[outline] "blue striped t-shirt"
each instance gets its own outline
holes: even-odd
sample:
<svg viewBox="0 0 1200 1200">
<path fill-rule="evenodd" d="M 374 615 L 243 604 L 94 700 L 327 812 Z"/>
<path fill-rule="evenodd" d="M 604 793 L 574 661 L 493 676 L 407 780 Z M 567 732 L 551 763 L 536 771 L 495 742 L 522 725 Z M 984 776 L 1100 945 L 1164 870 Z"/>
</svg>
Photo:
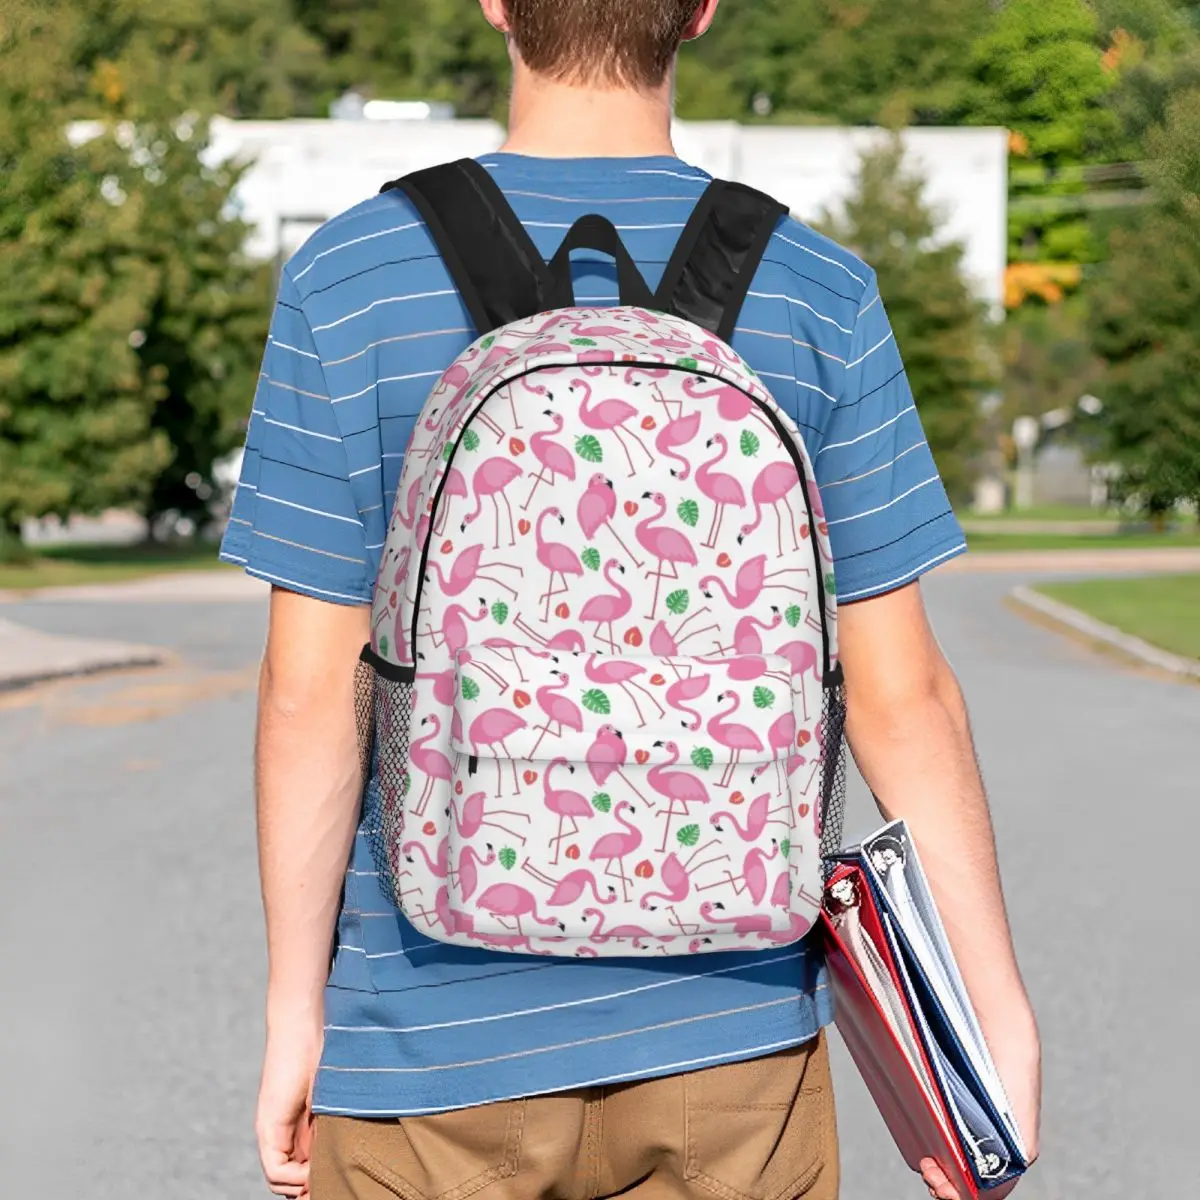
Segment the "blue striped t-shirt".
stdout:
<svg viewBox="0 0 1200 1200">
<path fill-rule="evenodd" d="M 645 961 L 538 959 L 442 945 L 416 933 L 381 889 L 368 842 L 360 830 L 349 865 L 336 954 L 326 996 L 326 1040 L 315 1091 L 317 1112 L 366 1116 L 411 1115 L 578 1087 L 646 1078 L 761 1055 L 808 1040 L 832 1015 L 820 957 L 806 944 L 767 951 Z M 474 340 L 465 311 L 422 223 L 403 195 L 393 192 L 369 200 L 323 226 L 285 268 L 249 429 L 242 477 L 222 556 L 278 586 L 336 603 L 369 604 L 404 453 L 416 417 L 440 373 Z M 774 233 L 732 342 L 802 429 L 815 464 L 834 548 L 840 600 L 856 601 L 896 588 L 966 548 L 932 460 L 873 274 L 858 258 L 792 219 Z M 611 218 L 653 289 L 709 176 L 674 158 L 547 160 L 496 154 L 483 159 L 548 259 L 576 218 L 594 211 Z M 617 291 L 611 262 L 585 254 L 574 267 L 578 303 L 611 306 Z"/>
</svg>

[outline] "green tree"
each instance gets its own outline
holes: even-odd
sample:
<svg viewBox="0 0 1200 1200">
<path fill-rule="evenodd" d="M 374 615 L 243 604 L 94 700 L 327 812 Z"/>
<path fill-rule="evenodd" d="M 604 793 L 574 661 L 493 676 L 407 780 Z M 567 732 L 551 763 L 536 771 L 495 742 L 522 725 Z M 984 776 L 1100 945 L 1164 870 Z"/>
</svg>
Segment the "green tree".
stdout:
<svg viewBox="0 0 1200 1200">
<path fill-rule="evenodd" d="M 825 215 L 823 230 L 858 254 L 875 269 L 929 441 L 951 497 L 965 499 L 974 475 L 980 443 L 981 400 L 996 382 L 994 339 L 983 303 L 974 296 L 962 272 L 963 246 L 938 238 L 938 222 L 924 198 L 925 181 L 905 164 L 900 139 L 892 139 L 862 157 L 853 193 L 840 213 Z"/>
<path fill-rule="evenodd" d="M 144 502 L 171 454 L 167 436 L 152 427 L 153 406 L 163 395 L 162 382 L 141 363 L 130 338 L 146 323 L 156 296 L 156 272 L 139 252 L 144 199 L 127 191 L 128 155 L 112 138 L 97 138 L 75 146 L 64 136 L 68 113 L 61 101 L 64 79 L 71 79 L 69 16 L 51 7 L 6 14 L 0 29 L 0 529 L 11 548 L 24 517 L 98 510 L 111 505 Z"/>
<path fill-rule="evenodd" d="M 1165 125 L 1149 137 L 1149 174 L 1158 202 L 1142 211 L 1132 229 L 1114 231 L 1111 240 L 1111 259 L 1094 289 L 1092 327 L 1094 346 L 1109 368 L 1102 396 L 1106 407 L 1101 419 L 1108 440 L 1107 453 L 1122 468 L 1116 491 L 1151 514 L 1164 514 L 1181 501 L 1200 502 L 1200 87 L 1179 96 L 1169 105 Z"/>
</svg>

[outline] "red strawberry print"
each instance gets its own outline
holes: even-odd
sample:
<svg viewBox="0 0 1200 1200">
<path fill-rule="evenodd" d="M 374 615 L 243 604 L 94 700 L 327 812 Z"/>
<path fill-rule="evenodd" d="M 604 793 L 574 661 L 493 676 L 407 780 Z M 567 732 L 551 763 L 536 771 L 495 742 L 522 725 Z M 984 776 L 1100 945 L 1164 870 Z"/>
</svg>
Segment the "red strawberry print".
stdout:
<svg viewBox="0 0 1200 1200">
<path fill-rule="evenodd" d="M 441 553 L 446 554 L 452 553 L 453 549 L 453 543 L 449 539 L 443 542 L 441 549 Z"/>
<path fill-rule="evenodd" d="M 656 674 L 651 677 L 649 681 L 652 686 L 663 686 L 666 682 L 665 677 L 661 674 Z"/>
<path fill-rule="evenodd" d="M 802 747 L 808 744 L 811 740 L 812 736 L 810 732 L 805 729 L 798 730 L 797 739 L 797 743 L 798 747 Z"/>
<path fill-rule="evenodd" d="M 515 457 L 523 454 L 526 448 L 525 443 L 519 438 L 514 437 L 510 439 L 509 445 L 510 453 Z"/>
<path fill-rule="evenodd" d="M 525 691 L 517 690 L 513 696 L 513 701 L 516 708 L 521 709 L 529 706 L 531 702 L 531 697 Z"/>
<path fill-rule="evenodd" d="M 654 874 L 654 870 L 653 866 L 649 860 L 644 860 L 635 867 L 635 875 L 641 879 L 648 879 L 652 878 Z"/>
<path fill-rule="evenodd" d="M 464 788 L 463 784 L 461 780 L 456 781 L 454 790 L 456 794 L 461 796 L 463 792 Z"/>
<path fill-rule="evenodd" d="M 739 791 L 736 791 L 730 797 L 730 804 L 739 805 L 745 802 L 745 797 L 743 793 Z"/>
<path fill-rule="evenodd" d="M 640 630 L 635 627 L 628 630 L 625 634 L 623 639 L 626 645 L 635 648 L 640 647 L 643 643 L 643 636 Z"/>
<path fill-rule="evenodd" d="M 801 539 L 806 540 L 810 537 L 810 526 L 806 523 L 801 526 L 799 531 Z"/>
<path fill-rule="evenodd" d="M 538 772 L 531 770 L 526 770 L 523 775 L 524 782 L 528 785 L 532 785 L 537 782 L 539 777 Z"/>
<path fill-rule="evenodd" d="M 565 620 L 570 618 L 570 607 L 565 603 L 560 603 L 555 610 L 555 615 L 559 618 Z"/>
<path fill-rule="evenodd" d="M 636 502 L 630 501 L 626 501 L 623 507 L 626 515 L 632 517 L 636 515 L 639 510 L 639 506 Z"/>
<path fill-rule="evenodd" d="M 518 523 L 518 527 L 519 533 L 523 536 L 527 536 L 530 532 L 532 527 L 531 522 L 527 519 L 521 519 Z"/>
<path fill-rule="evenodd" d="M 657 422 L 653 416 L 646 416 L 643 420 L 641 424 L 642 429 L 646 431 L 653 431 L 657 426 Z"/>
<path fill-rule="evenodd" d="M 635 761 L 640 765 L 644 765 L 649 760 L 650 756 L 649 751 L 642 749 L 640 749 L 635 752 Z"/>
<path fill-rule="evenodd" d="M 427 836 L 434 836 L 437 831 L 437 827 L 432 820 L 426 822 L 423 827 L 422 832 Z"/>
<path fill-rule="evenodd" d="M 568 846 L 565 852 L 565 856 L 570 860 L 574 861 L 579 859 L 580 855 L 580 849 L 578 845 L 574 844 Z"/>
<path fill-rule="evenodd" d="M 798 814 L 801 819 L 806 818 L 810 812 L 810 803 L 804 802 L 798 805 Z"/>
<path fill-rule="evenodd" d="M 389 606 L 392 610 L 396 610 L 398 603 L 398 592 L 394 591 L 390 594 Z"/>
<path fill-rule="evenodd" d="M 723 568 L 727 568 L 732 565 L 732 559 L 728 553 L 723 552 L 718 556 L 717 563 L 718 567 Z"/>
<path fill-rule="evenodd" d="M 828 537 L 828 525 L 823 521 L 818 522 L 818 530 L 822 537 Z"/>
</svg>

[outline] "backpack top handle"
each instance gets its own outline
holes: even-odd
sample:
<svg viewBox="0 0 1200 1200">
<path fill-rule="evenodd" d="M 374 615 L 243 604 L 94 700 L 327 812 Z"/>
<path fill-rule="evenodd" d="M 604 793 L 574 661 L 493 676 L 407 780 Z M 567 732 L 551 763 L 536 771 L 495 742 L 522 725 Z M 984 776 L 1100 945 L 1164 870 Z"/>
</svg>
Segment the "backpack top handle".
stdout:
<svg viewBox="0 0 1200 1200">
<path fill-rule="evenodd" d="M 576 303 L 572 278 L 570 254 L 574 249 L 587 248 L 600 251 L 612 257 L 616 261 L 619 291 L 619 303 L 623 306 L 656 308 L 656 300 L 612 222 L 604 217 L 594 214 L 581 217 L 571 228 L 549 265 L 554 287 L 552 294 L 552 307 L 559 308 L 575 307 Z"/>
</svg>

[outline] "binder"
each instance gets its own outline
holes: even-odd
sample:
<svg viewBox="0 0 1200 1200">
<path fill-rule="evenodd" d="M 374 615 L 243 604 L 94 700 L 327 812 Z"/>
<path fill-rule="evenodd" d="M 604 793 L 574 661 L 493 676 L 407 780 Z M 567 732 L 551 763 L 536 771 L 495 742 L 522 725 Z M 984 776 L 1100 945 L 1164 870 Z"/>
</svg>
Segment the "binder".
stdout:
<svg viewBox="0 0 1200 1200">
<path fill-rule="evenodd" d="M 923 1159 L 936 1159 L 963 1200 L 996 1200 L 1010 1192 L 1029 1165 L 1026 1150 L 951 949 L 914 844 L 904 822 L 896 821 L 834 858 L 826 884 L 822 916 L 836 1008 L 836 1024 L 906 1163 L 917 1172 Z"/>
</svg>

